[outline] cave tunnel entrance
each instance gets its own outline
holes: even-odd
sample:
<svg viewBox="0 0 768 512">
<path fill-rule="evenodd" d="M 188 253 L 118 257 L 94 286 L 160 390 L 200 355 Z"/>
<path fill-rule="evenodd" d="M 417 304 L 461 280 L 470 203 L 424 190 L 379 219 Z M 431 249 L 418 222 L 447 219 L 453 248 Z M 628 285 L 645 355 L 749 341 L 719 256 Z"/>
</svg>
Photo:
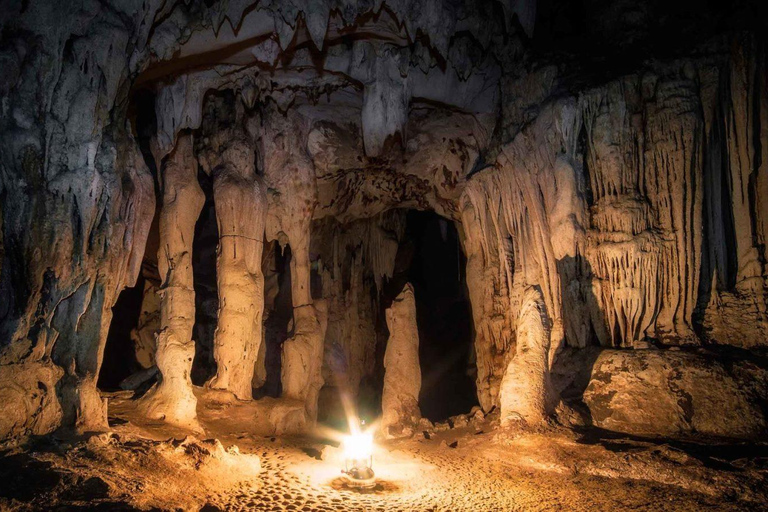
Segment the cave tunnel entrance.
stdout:
<svg viewBox="0 0 768 512">
<path fill-rule="evenodd" d="M 146 279 L 140 275 L 135 286 L 124 289 L 120 294 L 112 310 L 112 319 L 109 329 L 97 385 L 99 389 L 106 391 L 118 390 L 122 381 L 142 368 L 137 356 L 133 336 L 140 319 Z"/>
<path fill-rule="evenodd" d="M 468 412 L 478 403 L 475 381 L 474 349 L 473 345 L 474 333 L 465 271 L 466 261 L 454 223 L 432 212 L 411 210 L 407 212 L 405 234 L 398 250 L 394 277 L 385 287 L 382 307 L 386 309 L 408 281 L 414 286 L 419 344 L 419 353 L 422 381 L 419 403 L 422 415 L 432 421 L 443 421 L 452 416 Z"/>
<path fill-rule="evenodd" d="M 160 319 L 158 290 L 160 285 L 160 279 L 157 266 L 157 255 L 159 247 L 159 206 L 158 204 L 147 238 L 141 269 L 135 286 L 123 289 L 112 309 L 112 317 L 106 341 L 97 385 L 99 389 L 106 391 L 121 389 L 121 385 L 130 386 L 134 389 L 139 385 L 146 384 L 141 389 L 147 389 L 155 380 L 154 372 L 155 360 L 155 334 L 159 327 Z M 131 383 L 124 381 L 133 375 L 138 377 Z"/>
</svg>

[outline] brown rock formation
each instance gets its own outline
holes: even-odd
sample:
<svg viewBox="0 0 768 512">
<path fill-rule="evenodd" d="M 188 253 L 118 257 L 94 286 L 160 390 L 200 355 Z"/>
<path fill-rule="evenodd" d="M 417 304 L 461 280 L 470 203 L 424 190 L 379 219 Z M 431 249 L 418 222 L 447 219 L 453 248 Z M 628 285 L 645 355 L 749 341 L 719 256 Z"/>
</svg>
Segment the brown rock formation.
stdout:
<svg viewBox="0 0 768 512">
<path fill-rule="evenodd" d="M 197 180 L 197 163 L 194 157 L 191 136 L 183 134 L 163 167 L 162 178 L 163 191 L 159 222 L 160 247 L 158 255 L 158 268 L 162 281 L 160 289 L 160 329 L 157 335 L 157 345 L 155 357 L 160 375 L 159 383 L 142 398 L 141 409 L 147 417 L 181 425 L 194 425 L 196 421 L 196 399 L 193 393 L 190 375 L 195 346 L 192 337 L 195 314 L 195 294 L 193 286 L 192 257 L 192 246 L 195 225 L 205 200 Z"/>
<path fill-rule="evenodd" d="M 212 388 L 229 390 L 242 400 L 252 399 L 251 383 L 262 334 L 263 296 L 263 275 L 261 265 L 264 237 L 264 220 L 266 205 L 264 185 L 255 172 L 254 145 L 241 132 L 219 132 L 213 147 L 218 149 L 215 156 L 210 158 L 214 183 L 214 196 L 219 234 L 219 250 L 217 260 L 217 273 L 220 307 L 214 343 L 214 355 L 217 365 L 217 373 L 208 385 Z"/>
<path fill-rule="evenodd" d="M 729 367 L 718 361 L 714 354 L 701 354 L 681 352 L 664 352 L 656 350 L 622 351 L 609 350 L 601 353 L 594 365 L 590 383 L 584 394 L 585 403 L 589 407 L 594 424 L 605 429 L 636 434 L 667 436 L 689 435 L 695 433 L 717 436 L 752 438 L 763 437 L 768 429 L 768 420 L 759 404 L 766 392 L 766 371 L 743 361 Z"/>
<path fill-rule="evenodd" d="M 283 344 L 282 376 L 283 396 L 287 398 L 297 400 L 305 404 L 307 420 L 311 424 L 316 421 L 319 392 L 323 385 L 322 368 L 325 335 L 327 326 L 327 307 L 325 301 L 319 300 L 312 305 L 300 306 L 294 309 L 294 335 Z"/>
<path fill-rule="evenodd" d="M 508 365 L 501 382 L 500 391 L 501 424 L 506 425 L 519 419 L 531 425 L 543 423 L 552 411 L 552 395 L 549 372 L 550 322 L 541 292 L 535 288 L 530 288 L 524 293 L 522 305 L 517 323 L 515 352 Z"/>
<path fill-rule="evenodd" d="M 114 305 L 121 290 L 134 285 L 142 264 L 156 197 L 162 196 L 162 315 L 156 358 L 164 379 L 144 403 L 162 403 L 147 414 L 187 421 L 194 408 L 189 383 L 192 328 L 209 333 L 218 369 L 210 384 L 248 400 L 266 372 L 252 379 L 262 340 L 264 241 L 291 246 L 290 278 L 295 334 L 285 344 L 285 389 L 313 418 L 316 389 L 321 380 L 354 394 L 378 371 L 382 292 L 392 275 L 404 233 L 404 209 L 430 210 L 457 224 L 467 261 L 466 280 L 472 308 L 478 401 L 486 412 L 497 405 L 509 412 L 521 388 L 545 389 L 545 376 L 564 349 L 723 345 L 745 351 L 716 353 L 724 365 L 756 357 L 768 344 L 768 129 L 766 46 L 759 2 L 730 15 L 708 4 L 680 16 L 664 16 L 662 3 L 592 2 L 558 11 L 559 2 L 542 4 L 540 17 L 533 1 L 340 2 L 170 2 L 108 2 L 10 2 L 0 13 L 0 383 L 7 414 L 0 422 L 0 439 L 47 433 L 60 426 L 92 431 L 106 427 L 105 403 L 96 387 Z M 199 259 L 207 276 L 204 319 L 195 324 L 190 259 L 200 199 L 193 171 L 198 163 L 208 175 L 198 180 L 218 221 L 217 293 L 210 260 Z M 148 285 L 144 313 L 135 331 L 140 367 L 153 364 L 151 290 Z M 602 421 L 627 431 L 644 430 L 645 418 L 602 413 Z M 651 357 L 659 374 L 678 357 L 666 349 Z M 622 364 L 609 367 L 628 388 L 637 385 Z M 296 425 L 302 409 L 286 406 L 280 423 Z M 546 409 L 538 398 L 521 417 L 540 418 Z M 714 389 L 713 400 L 696 402 L 701 415 L 721 402 Z M 557 40 L 563 22 L 574 29 L 574 42 Z M 201 382 L 214 371 L 206 352 L 200 367 Z M 520 370 L 534 353 L 537 369 L 527 379 Z M 327 302 L 327 329 L 324 324 L 312 297 Z M 545 311 L 551 323 L 532 324 L 533 311 Z M 664 432 L 699 430 L 684 413 L 685 424 Z M 733 436 L 752 435 L 758 427 L 735 426 Z M 682 359 L 691 371 L 699 367 L 695 359 Z M 573 8 L 587 23 L 569 20 Z M 157 173 L 158 163 L 170 153 L 167 166 Z M 721 425 L 702 429 L 726 434 Z M 214 241 L 198 253 L 212 254 Z"/>
</svg>

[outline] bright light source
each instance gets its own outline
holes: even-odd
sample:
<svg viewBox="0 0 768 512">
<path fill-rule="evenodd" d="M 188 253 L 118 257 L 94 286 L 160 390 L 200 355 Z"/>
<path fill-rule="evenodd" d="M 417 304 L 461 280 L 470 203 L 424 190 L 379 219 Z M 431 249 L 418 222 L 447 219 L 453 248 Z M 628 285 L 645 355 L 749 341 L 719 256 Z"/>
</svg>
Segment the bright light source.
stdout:
<svg viewBox="0 0 768 512">
<path fill-rule="evenodd" d="M 358 432 L 345 436 L 342 443 L 343 447 L 344 458 L 347 460 L 367 460 L 371 458 L 373 449 L 373 436 L 371 433 L 363 432 Z"/>
<path fill-rule="evenodd" d="M 371 431 L 365 432 L 355 427 L 353 422 L 352 432 L 342 438 L 342 447 L 345 464 L 343 472 L 349 485 L 354 487 L 363 488 L 372 488 L 375 484 L 375 476 L 372 469 L 373 453 L 373 435 Z"/>
</svg>

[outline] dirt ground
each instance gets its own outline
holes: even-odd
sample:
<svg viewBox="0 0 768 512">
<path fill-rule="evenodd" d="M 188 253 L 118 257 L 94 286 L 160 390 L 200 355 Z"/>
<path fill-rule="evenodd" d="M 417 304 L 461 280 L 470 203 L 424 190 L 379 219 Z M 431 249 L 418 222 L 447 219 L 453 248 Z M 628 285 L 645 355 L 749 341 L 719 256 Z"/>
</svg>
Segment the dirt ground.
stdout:
<svg viewBox="0 0 768 512">
<path fill-rule="evenodd" d="M 593 430 L 578 432 L 554 427 L 535 432 L 499 429 L 492 417 L 448 430 L 419 433 L 411 439 L 377 442 L 373 466 L 377 476 L 376 488 L 365 492 L 347 488 L 341 479 L 342 457 L 334 442 L 316 437 L 274 436 L 252 416 L 249 425 L 243 406 L 224 407 L 217 403 L 215 415 L 203 415 L 205 432 L 191 433 L 143 423 L 132 414 L 129 402 L 115 401 L 110 413 L 111 432 L 77 438 L 44 438 L 0 452 L 0 510 L 88 510 L 321 511 L 344 510 L 377 511 L 482 511 L 747 510 L 768 510 L 768 444 L 730 444 L 709 442 L 636 439 Z M 233 421 L 222 421 L 230 414 Z"/>
</svg>

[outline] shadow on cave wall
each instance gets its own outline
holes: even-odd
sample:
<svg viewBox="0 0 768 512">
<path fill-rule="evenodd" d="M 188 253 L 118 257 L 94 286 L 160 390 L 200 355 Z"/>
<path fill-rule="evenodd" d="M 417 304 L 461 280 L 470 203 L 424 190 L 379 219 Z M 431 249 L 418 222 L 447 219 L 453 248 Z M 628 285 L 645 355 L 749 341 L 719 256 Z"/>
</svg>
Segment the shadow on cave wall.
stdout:
<svg viewBox="0 0 768 512">
<path fill-rule="evenodd" d="M 594 365 L 600 353 L 605 347 L 601 346 L 597 330 L 605 330 L 606 321 L 605 314 L 597 305 L 597 299 L 594 295 L 592 284 L 593 274 L 589 262 L 581 256 L 568 256 L 557 261 L 556 266 L 560 280 L 560 299 L 563 306 L 563 318 L 566 340 L 566 346 L 560 349 L 551 366 L 550 373 L 555 392 L 564 402 L 584 413 L 589 418 L 589 411 L 583 401 L 583 395 L 589 383 Z M 577 344 L 578 332 L 585 336 L 586 346 L 582 348 L 574 348 Z M 604 331 L 603 336 L 609 335 Z"/>
</svg>

